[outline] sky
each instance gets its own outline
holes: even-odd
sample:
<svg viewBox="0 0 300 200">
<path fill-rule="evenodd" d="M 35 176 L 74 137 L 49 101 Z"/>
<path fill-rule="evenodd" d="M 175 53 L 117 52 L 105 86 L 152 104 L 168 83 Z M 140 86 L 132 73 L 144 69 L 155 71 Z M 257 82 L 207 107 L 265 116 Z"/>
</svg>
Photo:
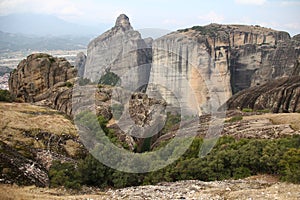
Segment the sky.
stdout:
<svg viewBox="0 0 300 200">
<path fill-rule="evenodd" d="M 96 26 L 99 24 L 109 24 L 113 25 L 118 15 L 124 13 L 129 17 L 132 25 L 135 29 L 152 28 L 171 30 L 181 29 L 197 25 L 205 25 L 211 23 L 257 25 L 289 32 L 292 36 L 296 34 L 300 33 L 300 0 L 204 0 L 113 0 L 109 1 L 99 0 L 50 0 L 46 1 L 38 0 L 0 0 L 0 16 L 11 14 L 24 13 L 46 14 L 56 16 L 66 21 L 83 25 Z"/>
</svg>

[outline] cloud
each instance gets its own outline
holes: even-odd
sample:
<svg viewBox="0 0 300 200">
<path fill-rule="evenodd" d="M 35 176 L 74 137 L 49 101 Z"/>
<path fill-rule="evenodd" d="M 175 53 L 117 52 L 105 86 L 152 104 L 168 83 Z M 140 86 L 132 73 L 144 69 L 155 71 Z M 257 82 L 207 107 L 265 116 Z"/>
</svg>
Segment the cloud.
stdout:
<svg viewBox="0 0 300 200">
<path fill-rule="evenodd" d="M 236 0 L 234 1 L 238 4 L 253 5 L 263 5 L 268 1 L 266 0 Z"/>
<path fill-rule="evenodd" d="M 77 15 L 79 12 L 80 7 L 73 2 L 69 0 L 53 0 L 49 1 L 29 0 L 2 0 L 0 4 L 0 14 L 5 15 L 13 13 L 31 12 L 36 13 L 52 14 L 63 15 Z"/>
<path fill-rule="evenodd" d="M 210 11 L 209 13 L 199 16 L 198 15 L 198 20 L 199 18 L 202 22 L 207 23 L 220 23 L 224 21 L 224 16 L 216 13 L 214 11 Z"/>
<path fill-rule="evenodd" d="M 292 23 L 288 23 L 283 26 L 287 28 L 289 29 L 300 30 L 300 23 L 298 22 L 294 22 Z"/>
<path fill-rule="evenodd" d="M 281 4 L 281 6 L 300 6 L 300 1 L 282 1 Z"/>
<path fill-rule="evenodd" d="M 0 0 L 0 15 L 5 15 L 17 13 L 30 13 L 45 14 L 54 15 L 66 20 L 75 22 L 96 23 L 109 23 L 117 17 L 116 15 L 117 11 L 121 10 L 124 12 L 127 10 L 125 6 L 117 6 L 111 3 L 94 0 L 53 0 L 49 1 L 33 0 Z"/>
</svg>

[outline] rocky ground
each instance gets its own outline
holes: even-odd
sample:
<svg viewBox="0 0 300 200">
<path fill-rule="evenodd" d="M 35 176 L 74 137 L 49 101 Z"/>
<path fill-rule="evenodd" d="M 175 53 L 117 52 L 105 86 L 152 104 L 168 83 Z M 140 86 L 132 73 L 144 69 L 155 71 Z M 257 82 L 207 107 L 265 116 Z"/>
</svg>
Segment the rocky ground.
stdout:
<svg viewBox="0 0 300 200">
<path fill-rule="evenodd" d="M 276 177 L 264 175 L 260 175 L 247 178 L 247 179 L 206 182 L 194 180 L 180 181 L 172 183 L 161 183 L 157 185 L 151 185 L 125 188 L 121 189 L 109 189 L 102 191 L 95 188 L 86 188 L 80 192 L 68 191 L 61 188 L 56 189 L 42 188 L 38 188 L 34 186 L 21 187 L 14 185 L 0 185 L 0 197 L 4 200 L 19 200 L 44 199 L 55 200 L 59 199 L 86 200 L 95 200 L 126 199 L 130 200 L 161 199 L 187 199 L 194 200 L 199 199 L 204 200 L 208 199 L 213 200 L 230 199 L 234 200 L 239 199 L 256 199 L 269 200 L 280 199 L 295 200 L 300 198 L 300 185 L 278 182 Z"/>
<path fill-rule="evenodd" d="M 49 184 L 49 180 L 47 172 L 53 160 L 70 161 L 79 157 L 85 152 L 84 148 L 79 141 L 77 132 L 75 127 L 69 119 L 69 118 L 54 110 L 47 108 L 24 103 L 23 104 L 15 103 L 2 103 L 0 105 L 0 166 L 1 170 L 0 177 L 0 183 L 11 183 L 34 184 L 41 186 L 46 186 Z"/>
</svg>

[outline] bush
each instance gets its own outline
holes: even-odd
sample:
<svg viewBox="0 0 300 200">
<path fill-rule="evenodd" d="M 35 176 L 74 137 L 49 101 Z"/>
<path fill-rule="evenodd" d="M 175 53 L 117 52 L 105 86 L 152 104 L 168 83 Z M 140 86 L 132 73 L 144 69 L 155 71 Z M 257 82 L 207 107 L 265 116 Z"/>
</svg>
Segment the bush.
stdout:
<svg viewBox="0 0 300 200">
<path fill-rule="evenodd" d="M 179 125 L 181 121 L 181 116 L 178 114 L 174 114 L 170 112 L 167 112 L 167 115 L 165 124 L 162 130 L 161 131 L 162 134 L 165 134 L 171 131 L 173 131 L 179 128 Z"/>
<path fill-rule="evenodd" d="M 282 175 L 281 179 L 285 181 L 296 183 L 300 183 L 300 149 L 292 148 L 285 152 L 281 161 L 280 160 L 280 164 L 282 167 L 281 173 Z"/>
<path fill-rule="evenodd" d="M 98 83 L 99 84 L 108 85 L 115 86 L 119 83 L 120 83 L 121 80 L 118 75 L 112 72 L 108 72 L 102 76 L 101 77 Z"/>
<path fill-rule="evenodd" d="M 270 113 L 270 110 L 268 109 L 263 109 L 261 110 L 257 110 L 257 112 L 262 113 Z"/>
<path fill-rule="evenodd" d="M 70 88 L 73 87 L 73 83 L 72 83 L 68 81 L 65 83 L 66 87 Z"/>
<path fill-rule="evenodd" d="M 4 90 L 0 89 L 0 101 L 7 102 L 11 102 L 15 99 L 13 97 L 8 90 Z"/>
<path fill-rule="evenodd" d="M 112 170 L 108 167 L 107 167 L 94 158 L 93 156 L 89 154 L 84 160 L 80 161 L 78 166 L 78 170 L 80 174 L 81 183 L 85 185 L 90 186 L 107 187 L 107 186 L 111 185 L 111 179 L 110 181 L 111 175 L 113 170 Z"/>
<path fill-rule="evenodd" d="M 244 108 L 243 107 L 242 112 L 253 112 L 253 109 L 249 108 Z"/>
<path fill-rule="evenodd" d="M 90 84 L 92 82 L 87 78 L 79 78 L 78 83 L 81 87 L 82 86 Z"/>
<path fill-rule="evenodd" d="M 241 116 L 234 116 L 230 118 L 230 119 L 225 121 L 225 122 L 229 122 L 230 123 L 239 121 L 243 119 L 243 117 Z"/>
<path fill-rule="evenodd" d="M 50 185 L 52 187 L 65 186 L 63 187 L 75 189 L 80 189 L 81 185 L 80 184 L 80 175 L 78 171 L 78 170 L 75 169 L 75 167 L 74 163 L 69 163 L 67 162 L 63 163 L 59 161 L 54 161 L 49 171 Z"/>
<path fill-rule="evenodd" d="M 54 162 L 49 173 L 51 187 L 62 186 L 76 189 L 83 185 L 102 187 L 121 187 L 134 186 L 144 184 L 154 184 L 163 181 L 173 181 L 191 179 L 196 179 L 204 181 L 222 180 L 232 178 L 236 179 L 248 177 L 248 176 L 263 173 L 281 175 L 281 179 L 289 182 L 300 183 L 300 136 L 293 136 L 293 137 L 270 140 L 266 139 L 244 139 L 238 140 L 232 137 L 221 137 L 213 149 L 207 156 L 200 158 L 198 156 L 199 151 L 203 143 L 203 139 L 198 137 L 195 138 L 192 144 L 182 157 L 173 163 L 166 167 L 160 170 L 143 174 L 134 174 L 122 172 L 112 169 L 104 165 L 90 155 L 80 161 L 77 167 L 74 163 L 68 163 Z M 105 124 L 105 120 L 101 119 L 102 123 Z"/>
</svg>

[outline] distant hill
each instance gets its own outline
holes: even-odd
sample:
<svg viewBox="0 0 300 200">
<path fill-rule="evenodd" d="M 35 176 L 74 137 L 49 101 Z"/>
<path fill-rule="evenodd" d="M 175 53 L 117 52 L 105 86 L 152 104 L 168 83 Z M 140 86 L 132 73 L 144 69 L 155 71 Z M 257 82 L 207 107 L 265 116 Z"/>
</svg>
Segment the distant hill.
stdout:
<svg viewBox="0 0 300 200">
<path fill-rule="evenodd" d="M 100 24 L 94 27 L 75 24 L 76 23 L 71 23 L 51 15 L 33 14 L 11 14 L 4 16 L 0 16 L 0 30 L 4 32 L 14 33 L 18 33 L 32 35 L 36 35 L 40 36 L 51 35 L 59 36 L 64 35 L 69 35 L 86 36 L 95 35 L 104 31 L 108 26 L 104 24 Z"/>
<path fill-rule="evenodd" d="M 32 50 L 66 50 L 81 49 L 85 49 L 92 36 L 88 37 L 89 36 L 34 36 L 30 35 L 18 34 L 8 33 L 0 31 L 0 53 L 7 52 L 15 51 Z"/>
</svg>

